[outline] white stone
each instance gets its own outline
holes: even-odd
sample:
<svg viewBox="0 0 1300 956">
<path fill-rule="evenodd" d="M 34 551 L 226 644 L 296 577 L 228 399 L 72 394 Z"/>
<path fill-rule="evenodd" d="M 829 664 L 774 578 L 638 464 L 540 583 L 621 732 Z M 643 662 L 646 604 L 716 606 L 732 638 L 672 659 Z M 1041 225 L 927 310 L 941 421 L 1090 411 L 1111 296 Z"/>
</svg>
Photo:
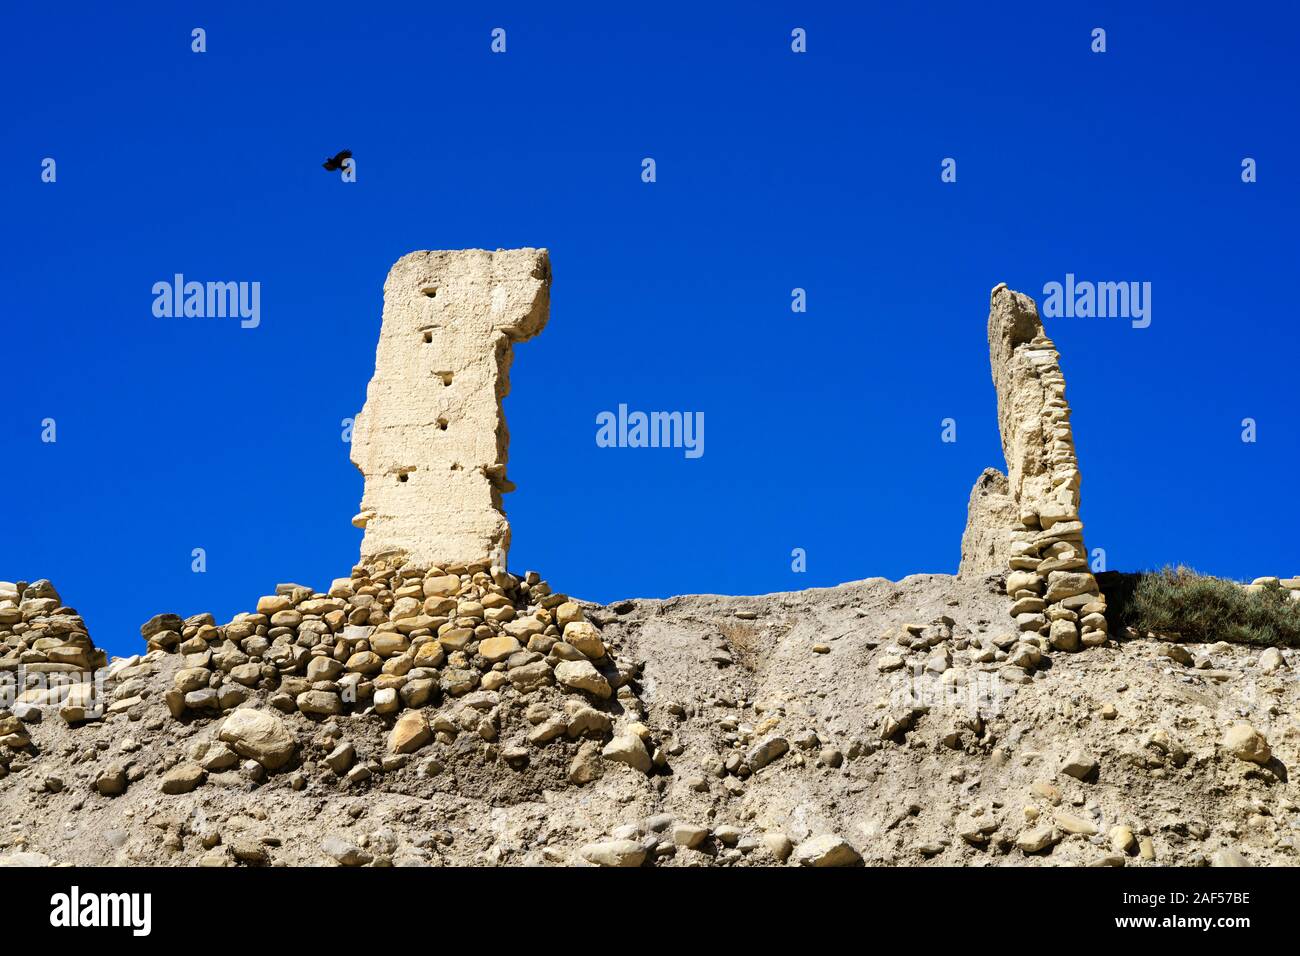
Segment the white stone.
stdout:
<svg viewBox="0 0 1300 956">
<path fill-rule="evenodd" d="M 283 721 L 273 713 L 252 708 L 240 708 L 231 713 L 222 725 L 218 734 L 219 739 L 228 744 L 241 756 L 255 760 L 268 770 L 275 770 L 287 763 L 294 754 L 296 744 L 293 736 L 286 728 Z"/>
<path fill-rule="evenodd" d="M 828 834 L 811 838 L 799 844 L 794 850 L 792 856 L 793 861 L 801 866 L 820 867 L 832 867 L 853 866 L 862 862 L 861 856 L 847 841 L 836 835 Z"/>
</svg>

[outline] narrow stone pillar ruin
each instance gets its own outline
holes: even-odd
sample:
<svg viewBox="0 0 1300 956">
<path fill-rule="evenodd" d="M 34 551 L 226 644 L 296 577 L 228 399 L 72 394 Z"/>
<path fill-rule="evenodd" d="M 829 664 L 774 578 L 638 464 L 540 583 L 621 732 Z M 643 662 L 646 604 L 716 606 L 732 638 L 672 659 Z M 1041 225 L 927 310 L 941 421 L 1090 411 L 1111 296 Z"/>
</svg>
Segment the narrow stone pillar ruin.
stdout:
<svg viewBox="0 0 1300 956">
<path fill-rule="evenodd" d="M 404 560 L 408 565 L 456 571 L 504 563 L 511 531 L 502 509 L 502 495 L 515 487 L 505 478 L 509 437 L 501 402 L 508 393 L 513 344 L 538 335 L 548 320 L 551 273 L 547 250 L 526 248 L 511 250 L 420 251 L 405 255 L 392 268 L 384 286 L 384 307 L 374 375 L 369 384 L 365 404 L 354 424 L 350 456 L 366 479 L 360 512 L 352 522 L 365 530 L 361 548 L 361 562 Z"/>
<path fill-rule="evenodd" d="M 991 293 L 988 336 L 1002 445 L 1008 469 L 1006 476 L 987 469 L 973 491 L 963 543 L 961 574 L 1007 571 L 1006 589 L 1013 602 L 1011 611 L 1021 632 L 1039 632 L 1061 651 L 1106 643 L 1105 601 L 1089 568 L 1079 511 L 1081 478 L 1074 446 L 1059 354 L 1047 337 L 1033 300 L 1000 284 Z"/>
</svg>

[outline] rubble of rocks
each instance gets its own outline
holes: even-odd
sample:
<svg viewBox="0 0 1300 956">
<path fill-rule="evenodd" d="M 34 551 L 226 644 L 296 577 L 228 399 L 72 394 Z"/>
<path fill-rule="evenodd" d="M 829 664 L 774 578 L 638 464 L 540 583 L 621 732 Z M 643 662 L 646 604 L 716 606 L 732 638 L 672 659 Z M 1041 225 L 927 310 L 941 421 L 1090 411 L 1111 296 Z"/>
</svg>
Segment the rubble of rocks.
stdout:
<svg viewBox="0 0 1300 956">
<path fill-rule="evenodd" d="M 321 592 L 287 586 L 228 623 L 160 617 L 146 626 L 152 650 L 110 663 L 96 674 L 104 702 L 98 716 L 69 723 L 56 693 L 0 712 L 0 864 L 67 863 L 230 866 L 541 865 L 651 866 L 898 865 L 1223 865 L 1295 863 L 1300 800 L 1285 770 L 1300 746 L 1295 650 L 1126 638 L 1085 654 L 1059 653 L 1045 636 L 1009 627 L 997 576 L 975 581 L 933 575 L 750 598 L 700 596 L 596 606 L 555 596 L 535 575 L 514 579 L 487 568 L 439 569 L 370 568 Z M 610 686 L 608 698 L 583 667 L 577 684 L 563 665 L 586 662 Z M 216 697 L 179 689 L 197 667 Z M 501 660 L 486 642 L 503 636 L 522 646 Z M 538 663 L 551 677 L 512 682 L 511 673 Z M 378 671 L 347 670 L 359 653 L 379 656 Z M 580 659 L 559 646 L 596 648 L 585 622 L 606 650 Z M 430 680 L 428 700 L 413 706 L 409 683 Z M 307 692 L 337 697 L 337 713 L 321 711 Z M 341 664 L 332 678 L 308 669 Z"/>
<path fill-rule="evenodd" d="M 94 673 L 106 665 L 106 656 L 90 639 L 84 620 L 74 608 L 66 606 L 50 581 L 44 579 L 31 582 L 0 582 L 0 705 L 22 712 L 47 703 L 62 704 L 65 717 L 72 722 L 83 719 L 95 709 Z"/>
<path fill-rule="evenodd" d="M 103 652 L 95 648 L 89 637 L 84 621 L 75 609 L 66 606 L 50 581 L 42 579 L 34 582 L 0 582 L 0 671 L 15 672 L 20 665 L 33 673 L 54 673 L 93 670 L 105 664 Z"/>
<path fill-rule="evenodd" d="M 355 567 L 351 577 L 334 580 L 326 593 L 287 583 L 257 601 L 256 609 L 219 626 L 208 613 L 184 619 L 161 613 L 141 627 L 148 649 L 181 655 L 182 664 L 163 700 L 176 720 L 219 716 L 259 696 L 272 708 L 322 722 L 346 713 L 372 714 L 387 722 L 391 755 L 411 755 L 432 741 L 451 745 L 461 733 L 497 746 L 503 760 L 524 766 L 532 752 L 558 739 L 583 742 L 571 762 L 568 778 L 577 785 L 590 781 L 596 747 L 605 760 L 624 763 L 643 773 L 666 765 L 667 757 L 638 719 L 644 710 L 636 692 L 636 665 L 607 644 L 578 603 L 554 591 L 533 571 L 519 578 L 499 568 L 483 566 L 436 568 L 394 567 L 381 562 Z M 326 760 L 355 782 L 372 774 L 363 763 L 352 767 L 342 744 Z"/>
</svg>

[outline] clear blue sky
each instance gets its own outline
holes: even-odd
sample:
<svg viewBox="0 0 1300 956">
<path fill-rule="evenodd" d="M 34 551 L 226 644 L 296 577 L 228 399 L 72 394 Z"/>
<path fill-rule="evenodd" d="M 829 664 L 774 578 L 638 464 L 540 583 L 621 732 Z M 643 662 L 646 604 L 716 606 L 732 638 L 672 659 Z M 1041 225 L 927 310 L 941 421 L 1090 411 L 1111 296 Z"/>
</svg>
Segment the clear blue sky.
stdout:
<svg viewBox="0 0 1300 956">
<path fill-rule="evenodd" d="M 513 568 L 538 568 L 557 588 L 592 600 L 696 592 L 753 593 L 956 568 L 969 489 L 984 466 L 1002 466 L 985 337 L 988 291 L 1000 280 L 1035 297 L 1069 271 L 1084 280 L 1152 282 L 1152 326 L 1138 331 L 1121 319 L 1058 318 L 1047 328 L 1061 349 L 1081 461 L 1086 538 L 1119 570 L 1182 562 L 1221 575 L 1300 574 L 1296 381 L 1297 15 L 1284 5 L 1016 3 L 573 5 L 314 4 L 296 13 L 271 3 L 5 4 L 0 23 L 0 201 L 4 210 L 0 370 L 0 579 L 50 578 L 112 653 L 139 650 L 138 624 L 161 610 L 229 617 L 284 580 L 322 587 L 355 563 L 361 533 L 349 524 L 363 491 L 339 424 L 360 409 L 373 364 L 386 270 L 413 249 L 548 246 L 555 276 L 549 328 L 516 351 L 509 415 Z M 151 286 L 179 272 L 193 279 L 261 282 L 261 325 L 153 317 Z M 705 412 L 706 452 L 597 448 L 595 415 L 618 407 Z M 358 183 L 346 185 L 319 164 L 344 146 L 356 151 Z M 1258 183 L 1241 183 L 1242 157 L 1258 160 Z M 208 52 L 191 53 L 191 28 L 206 28 Z M 507 29 L 507 53 L 489 51 L 492 28 Z M 792 28 L 807 29 L 808 53 L 790 51 Z M 792 288 L 807 289 L 808 312 L 790 312 Z M 1107 29 L 1107 53 L 1090 52 L 1092 28 Z M 1242 418 L 1258 420 L 1258 442 L 1241 442 Z M 944 157 L 957 159 L 957 183 L 939 181 Z M 807 572 L 791 572 L 792 548 L 807 549 Z M 656 159 L 658 182 L 641 182 L 642 158 Z M 57 183 L 41 183 L 43 158 L 57 160 Z M 957 442 L 940 441 L 943 418 L 957 419 Z M 206 549 L 207 572 L 191 572 L 192 549 Z M 56 420 L 57 442 L 40 441 L 45 418 Z"/>
</svg>

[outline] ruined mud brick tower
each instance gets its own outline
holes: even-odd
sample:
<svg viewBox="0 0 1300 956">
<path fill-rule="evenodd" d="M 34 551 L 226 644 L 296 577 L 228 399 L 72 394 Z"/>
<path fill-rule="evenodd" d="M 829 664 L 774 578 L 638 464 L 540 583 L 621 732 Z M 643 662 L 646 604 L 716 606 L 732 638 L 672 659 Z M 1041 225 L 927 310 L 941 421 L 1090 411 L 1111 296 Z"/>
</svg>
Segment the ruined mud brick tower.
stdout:
<svg viewBox="0 0 1300 956">
<path fill-rule="evenodd" d="M 1089 568 L 1080 515 L 1080 476 L 1059 354 L 1045 332 L 1033 299 L 999 284 L 991 294 L 988 329 L 991 369 L 997 397 L 998 420 L 1007 473 L 985 470 L 972 492 L 962 551 L 961 574 L 1006 572 L 1006 590 L 1012 601 L 1011 612 L 1021 632 L 1042 633 L 1057 649 L 1070 650 L 1107 642 L 1106 603 Z"/>
<path fill-rule="evenodd" d="M 403 256 L 392 268 L 385 283 L 382 323 L 373 376 L 352 433 L 351 458 L 364 475 L 364 495 L 353 524 L 364 529 L 361 563 L 385 560 L 446 569 L 505 563 L 510 535 L 501 496 L 514 488 L 506 477 L 509 435 L 501 403 L 508 393 L 513 344 L 538 335 L 548 320 L 551 273 L 547 250 L 526 248 L 511 250 L 420 251 Z"/>
</svg>

